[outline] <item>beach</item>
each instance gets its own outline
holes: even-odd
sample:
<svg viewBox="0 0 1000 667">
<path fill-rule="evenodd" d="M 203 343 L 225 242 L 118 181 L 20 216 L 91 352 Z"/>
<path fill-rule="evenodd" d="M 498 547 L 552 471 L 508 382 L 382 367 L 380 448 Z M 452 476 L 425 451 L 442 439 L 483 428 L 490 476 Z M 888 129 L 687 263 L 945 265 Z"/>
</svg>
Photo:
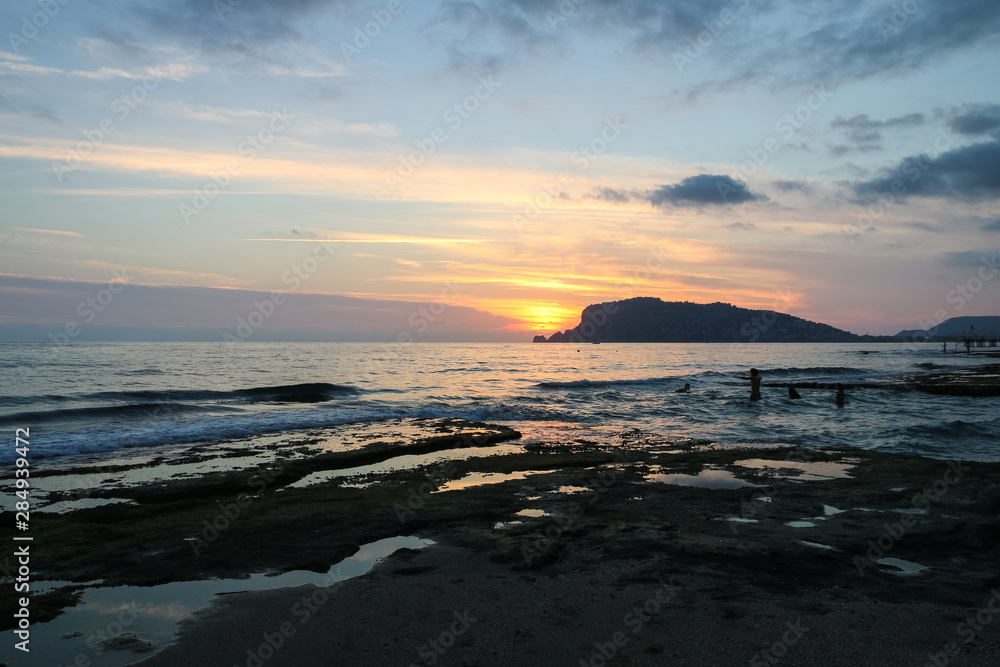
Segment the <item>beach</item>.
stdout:
<svg viewBox="0 0 1000 667">
<path fill-rule="evenodd" d="M 715 437 L 691 437 L 697 427 L 672 427 L 652 412 L 614 421 L 489 420 L 411 415 L 299 428 L 266 429 L 244 435 L 44 457 L 32 463 L 32 654 L 27 658 L 11 650 L 16 640 L 7 619 L 0 661 L 13 665 L 483 665 L 506 664 L 622 665 L 852 665 L 861 664 L 994 665 L 1000 657 L 1000 523 L 1000 462 L 988 455 L 997 442 L 980 434 L 994 419 L 997 368 L 984 359 L 945 369 L 917 357 L 900 379 L 832 366 L 793 373 L 764 368 L 763 400 L 750 403 L 738 369 L 724 373 L 718 390 L 695 385 L 695 395 L 664 393 L 677 379 L 643 380 L 643 369 L 611 370 L 619 378 L 533 380 L 537 397 L 607 404 L 621 390 L 695 414 L 705 402 L 715 400 Z M 930 416 L 924 439 L 873 446 L 803 446 L 786 428 L 814 429 L 807 418 L 823 418 L 851 433 L 861 430 L 855 416 L 892 399 L 905 411 L 944 405 L 965 411 L 961 420 Z M 311 385 L 255 391 L 267 400 L 224 409 L 287 421 L 326 413 L 352 391 Z M 845 408 L 832 406 L 831 381 L 852 377 Z M 803 387 L 801 404 L 782 396 L 787 384 Z M 218 415 L 195 411 L 195 423 L 224 423 Z M 743 420 L 749 427 L 734 437 L 717 437 Z M 919 455 L 927 442 L 945 454 Z M 3 604 L 17 604 L 8 585 Z"/>
</svg>

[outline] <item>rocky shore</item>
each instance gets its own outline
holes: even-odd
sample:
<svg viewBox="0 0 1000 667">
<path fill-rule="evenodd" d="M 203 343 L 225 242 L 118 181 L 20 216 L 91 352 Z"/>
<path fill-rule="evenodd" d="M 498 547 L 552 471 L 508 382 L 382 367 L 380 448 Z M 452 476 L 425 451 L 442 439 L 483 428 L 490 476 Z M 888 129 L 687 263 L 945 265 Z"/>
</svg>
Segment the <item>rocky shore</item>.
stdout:
<svg viewBox="0 0 1000 667">
<path fill-rule="evenodd" d="M 359 665 L 486 665 L 499 664 L 634 665 L 674 664 L 753 665 L 941 664 L 996 665 L 1000 654 L 1000 528 L 1000 464 L 954 462 L 857 450 L 811 450 L 780 445 L 722 446 L 630 430 L 604 442 L 522 442 L 511 428 L 451 420 L 410 420 L 187 448 L 165 457 L 55 467 L 37 481 L 51 489 L 49 501 L 77 503 L 77 509 L 37 520 L 38 579 L 134 586 L 295 570 L 325 571 L 366 543 L 406 534 L 435 541 L 427 548 L 397 552 L 366 575 L 319 587 L 312 585 L 222 596 L 183 625 L 177 642 L 148 657 L 142 665 L 286 665 L 327 663 Z M 79 591 L 67 587 L 32 600 L 36 624 L 71 605 Z"/>
</svg>

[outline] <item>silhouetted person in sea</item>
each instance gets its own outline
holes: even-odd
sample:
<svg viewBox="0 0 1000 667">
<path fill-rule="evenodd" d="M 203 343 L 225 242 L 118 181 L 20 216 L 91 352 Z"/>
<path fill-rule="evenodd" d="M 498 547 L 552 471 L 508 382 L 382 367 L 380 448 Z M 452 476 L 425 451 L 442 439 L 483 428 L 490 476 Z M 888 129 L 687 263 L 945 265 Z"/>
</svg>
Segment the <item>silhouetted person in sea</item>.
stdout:
<svg viewBox="0 0 1000 667">
<path fill-rule="evenodd" d="M 844 388 L 839 382 L 836 386 L 836 405 L 839 407 L 843 407 L 846 402 L 846 398 Z"/>
<path fill-rule="evenodd" d="M 689 393 L 690 387 L 692 386 L 688 383 L 686 383 L 683 387 L 676 390 L 675 389 L 675 393 Z"/>
<path fill-rule="evenodd" d="M 799 399 L 802 397 L 793 386 L 788 386 L 788 394 L 790 399 Z"/>
<path fill-rule="evenodd" d="M 750 401 L 761 400 L 760 388 L 761 384 L 761 377 L 757 368 L 751 368 L 750 373 L 751 392 Z"/>
</svg>

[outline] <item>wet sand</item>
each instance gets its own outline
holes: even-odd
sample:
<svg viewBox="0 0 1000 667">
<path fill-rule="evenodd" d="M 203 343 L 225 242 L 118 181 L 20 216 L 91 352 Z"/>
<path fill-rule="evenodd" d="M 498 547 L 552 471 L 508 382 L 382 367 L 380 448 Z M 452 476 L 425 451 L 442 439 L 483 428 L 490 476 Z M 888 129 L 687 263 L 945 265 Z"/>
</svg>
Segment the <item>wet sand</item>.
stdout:
<svg viewBox="0 0 1000 667">
<path fill-rule="evenodd" d="M 313 585 L 223 596 L 183 625 L 178 642 L 147 658 L 142 665 L 431 665 L 558 664 L 570 665 L 935 664 L 997 665 L 1000 657 L 1000 564 L 1000 464 L 950 462 L 856 450 L 814 451 L 784 446 L 721 447 L 706 441 L 679 441 L 633 429 L 604 442 L 525 443 L 509 428 L 449 420 L 412 420 L 190 448 L 156 460 L 108 460 L 38 478 L 54 490 L 49 500 L 84 504 L 110 498 L 129 501 L 47 516 L 36 524 L 35 543 L 46 547 L 36 578 L 138 585 L 303 569 L 322 572 L 366 543 L 402 534 L 436 541 L 420 551 L 400 551 L 363 576 L 323 588 Z M 53 614 L 68 603 L 63 598 L 32 601 Z M 81 499 L 73 479 L 92 487 Z"/>
</svg>

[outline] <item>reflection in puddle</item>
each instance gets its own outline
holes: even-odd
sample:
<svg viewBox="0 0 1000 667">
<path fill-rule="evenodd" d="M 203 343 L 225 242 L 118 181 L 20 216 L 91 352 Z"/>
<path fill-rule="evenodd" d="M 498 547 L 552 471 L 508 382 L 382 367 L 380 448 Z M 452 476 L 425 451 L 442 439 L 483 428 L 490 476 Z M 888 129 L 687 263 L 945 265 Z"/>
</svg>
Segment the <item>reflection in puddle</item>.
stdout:
<svg viewBox="0 0 1000 667">
<path fill-rule="evenodd" d="M 150 587 L 127 586 L 86 588 L 79 604 L 49 622 L 32 625 L 31 648 L 32 664 L 58 665 L 83 664 L 99 667 L 113 667 L 134 662 L 150 654 L 130 652 L 143 648 L 143 642 L 152 642 L 154 646 L 164 646 L 173 640 L 179 622 L 197 610 L 207 607 L 215 595 L 245 591 L 255 591 L 306 584 L 325 586 L 364 574 L 380 560 L 403 548 L 418 549 L 431 545 L 433 541 L 410 536 L 399 536 L 363 545 L 358 552 L 335 565 L 326 573 L 293 571 L 274 576 L 257 574 L 244 579 L 232 579 L 176 582 Z M 12 647 L 16 641 L 12 631 L 0 632 L 0 643 Z M 126 650 L 112 650 L 115 642 Z"/>
<path fill-rule="evenodd" d="M 850 478 L 849 472 L 854 466 L 849 464 L 830 462 L 810 462 L 780 461 L 759 459 L 736 460 L 735 465 L 756 469 L 769 471 L 796 470 L 801 471 L 796 475 L 784 474 L 784 476 L 800 480 L 818 480 L 838 478 Z"/>
<path fill-rule="evenodd" d="M 826 550 L 832 550 L 836 551 L 837 549 L 829 545 L 803 540 L 799 540 L 800 543 L 806 546 Z"/>
<path fill-rule="evenodd" d="M 758 485 L 738 479 L 730 472 L 726 470 L 718 470 L 706 469 L 699 472 L 697 476 L 682 474 L 671 474 L 655 473 L 644 476 L 647 482 L 653 482 L 702 488 L 721 489 L 736 489 L 746 487 L 754 487 Z"/>
<path fill-rule="evenodd" d="M 60 501 L 41 507 L 35 511 L 41 512 L 62 513 L 112 504 L 136 504 L 134 500 L 121 498 L 86 498 L 70 501 Z"/>
<path fill-rule="evenodd" d="M 839 509 L 829 505 L 824 504 L 823 506 L 824 516 L 831 516 L 846 512 L 846 510 Z"/>
<path fill-rule="evenodd" d="M 717 517 L 712 520 L 731 522 L 736 523 L 757 523 L 760 522 L 756 519 L 751 519 L 740 517 Z"/>
<path fill-rule="evenodd" d="M 875 562 L 881 567 L 895 568 L 884 570 L 890 573 L 901 575 L 915 575 L 929 569 L 926 567 L 913 562 L 895 558 L 881 558 Z"/>
<path fill-rule="evenodd" d="M 549 514 L 543 510 L 537 509 L 524 509 L 517 512 L 516 515 L 518 516 L 536 518 L 540 517 L 549 516 Z"/>
<path fill-rule="evenodd" d="M 790 521 L 785 523 L 785 525 L 794 528 L 811 528 L 817 526 L 813 521 L 801 520 L 797 520 L 795 521 Z"/>
<path fill-rule="evenodd" d="M 523 451 L 520 445 L 500 444 L 486 447 L 471 447 L 434 452 L 426 454 L 406 454 L 394 457 L 379 463 L 342 469 L 320 471 L 309 474 L 284 488 L 304 488 L 341 478 L 365 475 L 379 475 L 404 470 L 410 470 L 423 466 L 439 465 L 446 462 L 519 453 Z M 350 486 L 366 486 L 354 484 Z"/>
<path fill-rule="evenodd" d="M 517 471 L 509 473 L 471 473 L 461 478 L 450 481 L 440 486 L 434 493 L 465 489 L 473 487 L 501 483 L 513 480 L 520 480 L 532 475 L 543 475 L 552 473 L 554 471 L 536 470 L 529 470 L 525 471 Z"/>
<path fill-rule="evenodd" d="M 501 530 L 509 528 L 515 526 L 522 525 L 523 522 L 515 520 L 511 521 L 503 522 L 497 522 L 493 525 L 494 530 Z"/>
<path fill-rule="evenodd" d="M 567 494 L 584 493 L 589 492 L 592 490 L 585 487 L 577 486 L 560 486 L 553 493 Z"/>
</svg>

